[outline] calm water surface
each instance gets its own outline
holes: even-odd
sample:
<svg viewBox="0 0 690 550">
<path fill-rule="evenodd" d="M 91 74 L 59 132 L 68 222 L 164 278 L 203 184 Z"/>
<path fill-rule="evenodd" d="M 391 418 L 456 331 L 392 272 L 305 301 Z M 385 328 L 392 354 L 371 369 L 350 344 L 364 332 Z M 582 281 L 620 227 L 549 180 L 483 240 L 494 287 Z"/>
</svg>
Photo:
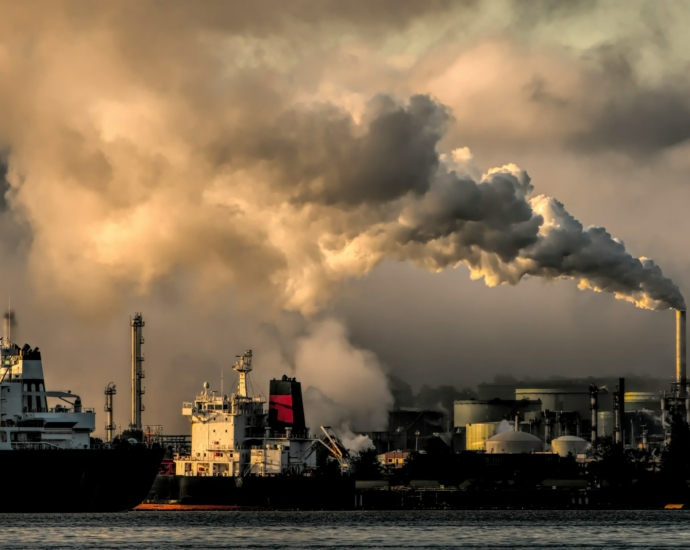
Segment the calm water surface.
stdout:
<svg viewBox="0 0 690 550">
<path fill-rule="evenodd" d="M 70 515 L 8 515 L 0 517 L 0 548 L 125 548 L 158 549 L 185 548 L 452 548 L 552 548 L 565 549 L 690 548 L 690 511 L 603 512 L 597 511 L 513 511 L 331 512 L 245 512 L 133 512 L 117 514 Z"/>
</svg>

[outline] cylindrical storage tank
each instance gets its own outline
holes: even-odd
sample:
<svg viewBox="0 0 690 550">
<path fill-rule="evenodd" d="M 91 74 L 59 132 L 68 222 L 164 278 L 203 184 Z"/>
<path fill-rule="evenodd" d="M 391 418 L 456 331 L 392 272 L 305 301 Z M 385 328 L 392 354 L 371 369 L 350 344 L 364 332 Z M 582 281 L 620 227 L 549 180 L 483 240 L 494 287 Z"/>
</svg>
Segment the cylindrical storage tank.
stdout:
<svg viewBox="0 0 690 550">
<path fill-rule="evenodd" d="M 654 392 L 625 392 L 625 411 L 641 411 L 645 410 L 652 411 L 661 411 L 661 394 Z"/>
<path fill-rule="evenodd" d="M 456 400 L 454 403 L 454 426 L 465 426 L 469 424 L 492 422 L 496 422 L 502 420 L 505 416 L 511 412 L 511 406 L 502 401 L 498 400 L 489 401 L 483 400 Z"/>
<path fill-rule="evenodd" d="M 563 411 L 575 411 L 579 412 L 582 418 L 586 418 L 590 413 L 590 393 L 587 386 L 582 386 L 581 389 L 577 387 L 549 388 L 519 388 L 515 390 L 515 396 L 516 400 L 526 399 L 535 401 L 539 399 L 542 403 L 542 410 Z"/>
<path fill-rule="evenodd" d="M 579 437 L 566 435 L 552 440 L 552 450 L 562 457 L 566 457 L 569 453 L 575 458 L 578 454 L 582 454 L 586 452 L 590 445 L 587 441 Z"/>
<path fill-rule="evenodd" d="M 485 448 L 486 441 L 495 434 L 501 423 L 499 422 L 492 422 L 488 423 L 479 423 L 466 425 L 465 437 L 466 439 L 466 450 L 481 450 Z"/>
<path fill-rule="evenodd" d="M 599 411 L 598 416 L 598 427 L 597 425 L 598 432 L 597 437 L 612 437 L 614 434 L 614 413 L 611 411 Z"/>
<path fill-rule="evenodd" d="M 537 437 L 525 432 L 508 431 L 497 434 L 486 441 L 486 453 L 516 454 L 539 452 L 543 451 L 543 442 Z"/>
</svg>

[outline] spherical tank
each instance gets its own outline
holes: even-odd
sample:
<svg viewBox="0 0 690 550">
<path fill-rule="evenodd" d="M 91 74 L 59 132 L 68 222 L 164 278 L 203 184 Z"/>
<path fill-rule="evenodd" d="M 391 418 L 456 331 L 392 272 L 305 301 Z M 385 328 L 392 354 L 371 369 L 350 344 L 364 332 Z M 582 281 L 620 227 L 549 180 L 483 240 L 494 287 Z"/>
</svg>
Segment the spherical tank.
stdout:
<svg viewBox="0 0 690 550">
<path fill-rule="evenodd" d="M 493 453 L 516 454 L 525 453 L 539 452 L 543 451 L 543 442 L 537 437 L 525 432 L 508 431 L 497 434 L 486 441 L 486 453 Z"/>
<path fill-rule="evenodd" d="M 579 437 L 565 435 L 567 436 L 562 436 L 553 440 L 551 444 L 552 446 L 552 450 L 564 458 L 570 454 L 575 457 L 579 454 L 585 453 L 589 447 L 589 443 L 585 440 Z"/>
</svg>

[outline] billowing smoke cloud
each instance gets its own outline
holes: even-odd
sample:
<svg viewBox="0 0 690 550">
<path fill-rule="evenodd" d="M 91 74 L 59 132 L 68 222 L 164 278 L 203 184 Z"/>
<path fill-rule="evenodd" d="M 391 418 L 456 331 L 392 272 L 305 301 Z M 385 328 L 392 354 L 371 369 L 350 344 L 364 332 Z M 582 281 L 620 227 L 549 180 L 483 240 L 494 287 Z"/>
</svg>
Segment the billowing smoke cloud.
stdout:
<svg viewBox="0 0 690 550">
<path fill-rule="evenodd" d="M 462 172 L 467 150 L 442 159 L 437 150 L 450 117 L 446 108 L 426 96 L 414 96 L 403 105 L 384 95 L 369 103 L 361 122 L 332 106 L 289 111 L 227 154 L 237 157 L 241 169 L 226 158 L 201 184 L 183 179 L 154 181 L 155 192 L 142 196 L 142 203 L 119 204 L 108 191 L 93 206 L 71 218 L 82 239 L 47 230 L 46 222 L 39 221 L 38 250 L 49 244 L 56 260 L 58 249 L 73 258 L 75 239 L 83 250 L 70 269 L 91 274 L 91 287 L 71 287 L 83 298 L 134 281 L 145 287 L 176 269 L 187 268 L 262 295 L 272 295 L 276 306 L 308 314 L 321 308 L 343 279 L 362 276 L 385 259 L 409 261 L 432 271 L 467 264 L 473 278 L 483 278 L 488 285 L 516 284 L 526 276 L 575 279 L 581 288 L 610 292 L 645 309 L 684 308 L 681 292 L 650 259 L 634 257 L 601 227 L 584 228 L 557 200 L 534 194 L 528 174 L 512 164 L 490 170 L 477 181 Z M 111 157 L 111 144 L 102 143 L 100 156 L 110 172 L 129 171 L 128 163 Z M 30 167 L 21 193 L 29 193 L 33 171 Z M 60 265 L 50 265 L 61 274 Z M 233 168 L 231 177 L 223 171 Z"/>
<path fill-rule="evenodd" d="M 314 429 L 318 429 L 319 425 L 329 425 L 338 430 L 351 442 L 350 447 L 361 447 L 363 442 L 351 435 L 350 428 L 367 431 L 384 429 L 387 423 L 387 412 L 393 402 L 384 370 L 375 355 L 370 351 L 355 348 L 349 341 L 345 326 L 333 319 L 326 319 L 313 325 L 310 334 L 298 341 L 295 356 L 296 376 L 305 386 L 304 398 L 307 423 Z"/>
<path fill-rule="evenodd" d="M 488 285 L 515 284 L 526 276 L 576 279 L 582 288 L 605 291 L 648 308 L 683 307 L 681 294 L 651 260 L 634 257 L 602 228 L 585 228 L 555 200 L 533 194 L 529 176 L 514 165 L 499 167 L 476 179 L 460 172 L 457 155 L 439 156 L 450 144 L 443 142 L 453 117 L 450 109 L 426 95 L 413 95 L 405 102 L 383 94 L 365 102 L 361 93 L 348 100 L 334 94 L 310 93 L 285 81 L 280 57 L 262 58 L 257 67 L 237 59 L 215 65 L 213 55 L 237 30 L 231 23 L 240 8 L 236 5 L 191 15 L 180 4 L 165 19 L 171 40 L 160 37 L 158 58 L 145 47 L 132 57 L 131 45 L 154 40 L 116 9 L 94 10 L 85 15 L 96 27 L 87 32 L 69 10 L 53 9 L 60 26 L 40 17 L 32 23 L 36 45 L 29 57 L 0 56 L 1 145 L 7 147 L 11 205 L 28 224 L 31 233 L 30 264 L 34 281 L 45 303 L 63 302 L 90 315 L 117 305 L 122 292 L 148 292 L 152 284 L 183 273 L 197 280 L 200 292 L 215 293 L 233 287 L 247 304 L 261 303 L 309 314 L 323 307 L 345 278 L 362 276 L 385 259 L 409 261 L 433 271 L 464 264 Z M 282 25 L 298 57 L 306 55 L 295 28 L 297 7 L 283 21 L 261 18 L 250 9 L 245 14 L 249 44 L 279 48 L 262 34 Z M 427 12 L 409 6 L 399 17 L 437 16 L 445 10 L 433 4 Z M 335 12 L 330 20 L 352 21 L 360 12 L 355 9 Z M 21 47 L 21 39 L 8 32 L 6 51 Z M 184 56 L 167 65 L 162 60 L 183 50 Z M 151 18 L 154 11 L 141 7 L 141 18 Z M 17 6 L 13 12 L 19 20 L 27 13 Z M 373 26 L 388 26 L 383 18 L 373 20 Z M 88 74 L 103 74 L 101 79 L 84 78 Z"/>
</svg>

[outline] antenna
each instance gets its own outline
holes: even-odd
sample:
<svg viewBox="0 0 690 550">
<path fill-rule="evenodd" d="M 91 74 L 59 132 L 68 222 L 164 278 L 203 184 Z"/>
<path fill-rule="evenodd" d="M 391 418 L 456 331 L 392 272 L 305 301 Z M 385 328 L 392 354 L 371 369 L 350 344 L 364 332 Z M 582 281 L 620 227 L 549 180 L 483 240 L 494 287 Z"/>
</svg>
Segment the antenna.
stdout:
<svg viewBox="0 0 690 550">
<path fill-rule="evenodd" d="M 221 369 L 221 385 L 220 392 L 221 398 L 224 394 L 223 388 L 224 376 L 224 372 L 222 366 Z"/>
</svg>

